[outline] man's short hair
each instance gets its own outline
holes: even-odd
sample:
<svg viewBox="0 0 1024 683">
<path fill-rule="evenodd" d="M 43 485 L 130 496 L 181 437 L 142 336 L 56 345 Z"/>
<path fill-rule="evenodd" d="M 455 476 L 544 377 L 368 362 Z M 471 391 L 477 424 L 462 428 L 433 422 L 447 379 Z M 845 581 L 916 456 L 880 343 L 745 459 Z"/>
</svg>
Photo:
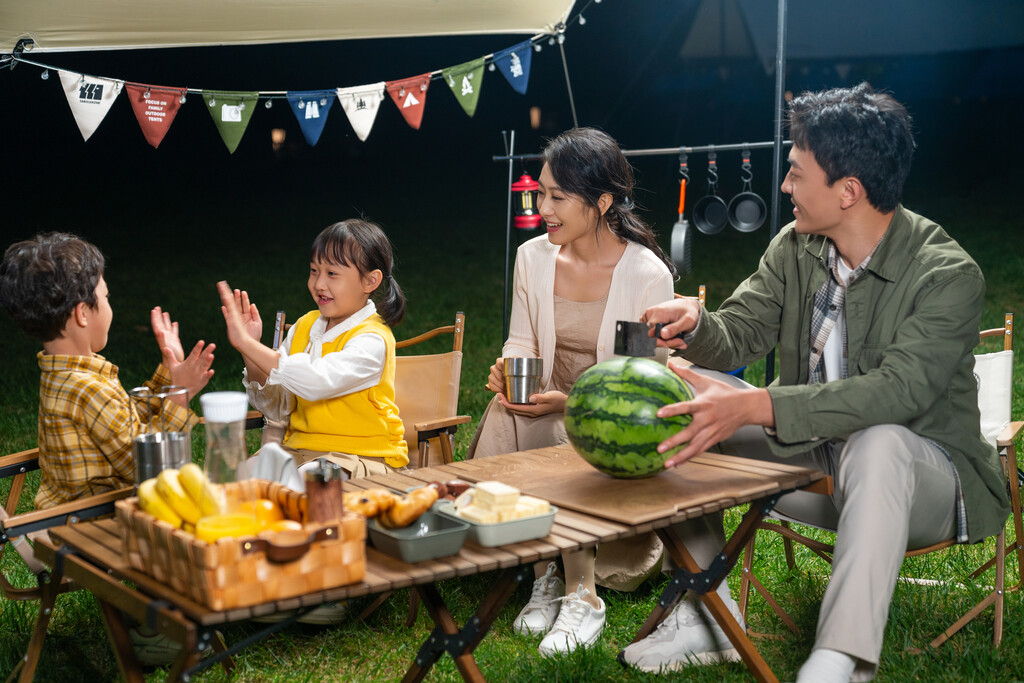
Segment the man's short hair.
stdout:
<svg viewBox="0 0 1024 683">
<path fill-rule="evenodd" d="M 26 334 L 43 343 L 59 338 L 74 308 L 82 301 L 92 308 L 97 305 L 95 290 L 104 270 L 105 262 L 102 254 L 96 246 L 71 234 L 51 232 L 12 244 L 6 251 L 0 269 L 0 304 Z"/>
<path fill-rule="evenodd" d="M 908 176 L 915 146 L 910 117 L 904 106 L 887 93 L 876 93 L 866 81 L 852 88 L 840 88 L 800 95 L 790 103 L 788 116 L 791 140 L 795 146 L 811 152 L 826 174 L 829 186 L 842 177 L 857 177 L 864 187 L 869 204 L 884 213 L 893 211 L 901 200 L 904 182 Z"/>
</svg>

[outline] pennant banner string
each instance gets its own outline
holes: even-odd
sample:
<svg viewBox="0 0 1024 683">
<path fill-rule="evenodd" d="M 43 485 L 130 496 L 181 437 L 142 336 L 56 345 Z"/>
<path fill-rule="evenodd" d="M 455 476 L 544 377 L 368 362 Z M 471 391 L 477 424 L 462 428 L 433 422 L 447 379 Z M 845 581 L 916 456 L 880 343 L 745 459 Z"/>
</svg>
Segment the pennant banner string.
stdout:
<svg viewBox="0 0 1024 683">
<path fill-rule="evenodd" d="M 547 37 L 549 45 L 554 43 L 563 44 L 565 27 L 561 25 L 558 29 L 557 40 L 555 34 L 538 34 L 519 44 L 507 49 L 485 55 L 481 59 L 484 64 L 494 66 L 495 54 L 499 58 L 503 58 L 513 51 L 518 51 L 528 43 L 533 47 L 533 51 L 541 52 L 543 40 Z M 13 67 L 18 63 L 25 63 L 45 70 L 62 71 L 59 67 L 39 62 L 25 57 L 21 54 L 3 56 L 3 63 L 0 68 Z M 183 87 L 179 88 L 168 86 L 150 85 L 151 90 L 156 90 L 186 94 L 202 94 L 211 90 L 195 87 Z M 289 91 L 285 90 L 260 90 L 256 92 L 261 99 L 286 99 Z M 444 73 L 452 67 L 429 72 L 430 81 L 444 80 Z M 118 81 L 123 80 L 104 76 L 95 76 L 90 74 L 75 72 L 84 77 L 88 78 Z"/>
</svg>

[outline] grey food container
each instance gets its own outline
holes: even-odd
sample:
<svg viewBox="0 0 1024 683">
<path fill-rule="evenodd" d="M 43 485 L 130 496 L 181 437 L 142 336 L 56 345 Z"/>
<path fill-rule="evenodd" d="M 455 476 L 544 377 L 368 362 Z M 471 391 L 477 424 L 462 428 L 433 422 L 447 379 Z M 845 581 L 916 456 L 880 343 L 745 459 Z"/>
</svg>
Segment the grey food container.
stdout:
<svg viewBox="0 0 1024 683">
<path fill-rule="evenodd" d="M 367 526 L 369 540 L 377 550 L 407 562 L 412 563 L 453 555 L 460 551 L 469 530 L 469 523 L 427 510 L 408 527 L 393 529 L 382 527 L 376 519 L 368 519 Z"/>
<path fill-rule="evenodd" d="M 450 501 L 443 501 L 438 503 L 436 508 L 438 513 L 456 521 L 460 521 L 469 525 L 468 540 L 484 547 L 493 547 L 543 538 L 549 534 L 558 508 L 552 505 L 548 513 L 506 522 L 491 524 L 480 524 L 463 519 L 457 515 L 454 503 Z"/>
</svg>

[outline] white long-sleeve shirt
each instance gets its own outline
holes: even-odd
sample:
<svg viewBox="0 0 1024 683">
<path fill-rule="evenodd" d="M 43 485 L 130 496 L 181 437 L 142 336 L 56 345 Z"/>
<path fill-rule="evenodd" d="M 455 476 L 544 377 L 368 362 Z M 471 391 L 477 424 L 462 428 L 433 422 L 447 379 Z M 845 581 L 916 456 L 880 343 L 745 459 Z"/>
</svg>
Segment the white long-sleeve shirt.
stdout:
<svg viewBox="0 0 1024 683">
<path fill-rule="evenodd" d="M 342 350 L 324 355 L 322 351 L 323 344 L 334 340 L 375 313 L 377 309 L 371 300 L 364 307 L 329 330 L 325 330 L 327 322 L 323 317 L 317 318 L 310 331 L 310 340 L 304 352 L 290 354 L 295 328 L 291 328 L 278 349 L 280 356 L 278 368 L 272 370 L 264 385 L 248 380 L 247 373 L 243 370 L 243 381 L 250 403 L 270 420 L 283 420 L 295 409 L 295 396 L 308 400 L 323 400 L 363 390 L 380 384 L 387 353 L 384 338 L 372 333 L 360 334 L 349 341 Z"/>
</svg>

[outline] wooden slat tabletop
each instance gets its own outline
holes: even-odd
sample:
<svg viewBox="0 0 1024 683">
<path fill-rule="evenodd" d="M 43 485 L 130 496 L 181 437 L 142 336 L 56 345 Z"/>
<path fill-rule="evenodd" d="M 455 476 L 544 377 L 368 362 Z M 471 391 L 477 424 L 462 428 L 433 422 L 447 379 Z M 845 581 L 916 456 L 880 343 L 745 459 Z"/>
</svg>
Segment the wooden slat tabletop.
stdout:
<svg viewBox="0 0 1024 683">
<path fill-rule="evenodd" d="M 490 549 L 468 542 L 455 556 L 410 564 L 367 547 L 366 577 L 358 583 L 256 606 L 213 612 L 177 593 L 143 573 L 133 570 L 121 556 L 121 530 L 116 518 L 52 528 L 50 536 L 120 579 L 130 579 L 147 595 L 173 603 L 198 624 L 209 625 L 246 619 L 275 611 L 372 594 L 554 558 L 566 551 L 575 551 L 753 500 L 769 493 L 793 490 L 826 476 L 822 473 L 793 466 L 756 462 L 714 454 L 702 454 L 686 464 L 652 478 L 640 480 L 616 480 L 596 471 L 570 448 L 566 445 L 345 482 L 346 489 L 382 487 L 400 491 L 432 481 L 445 481 L 456 478 L 476 482 L 495 478 L 550 501 L 559 507 L 551 533 L 545 538 Z M 40 548 L 44 561 L 52 562 L 54 558 L 46 548 Z"/>
<path fill-rule="evenodd" d="M 471 461 L 472 466 L 459 468 L 461 478 L 474 482 L 493 479 L 515 486 L 525 493 L 546 499 L 561 508 L 629 525 L 631 533 L 637 533 L 639 524 L 651 523 L 654 528 L 742 504 L 771 494 L 795 490 L 826 477 L 822 471 L 705 452 L 680 466 L 645 479 L 616 479 L 597 471 L 576 454 L 568 444 L 524 453 L 512 453 Z M 435 468 L 441 475 L 447 467 Z M 424 470 L 421 478 L 429 475 Z"/>
</svg>

